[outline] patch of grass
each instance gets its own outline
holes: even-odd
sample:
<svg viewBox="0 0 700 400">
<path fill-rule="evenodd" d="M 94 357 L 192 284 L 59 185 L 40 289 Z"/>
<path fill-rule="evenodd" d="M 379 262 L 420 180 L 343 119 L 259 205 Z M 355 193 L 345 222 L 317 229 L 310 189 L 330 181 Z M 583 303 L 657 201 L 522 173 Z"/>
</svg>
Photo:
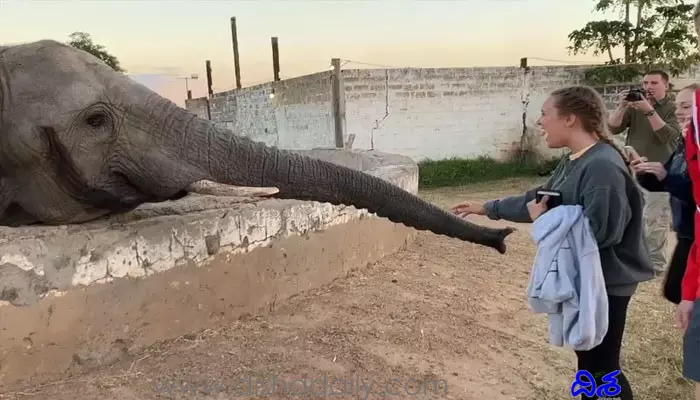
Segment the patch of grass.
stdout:
<svg viewBox="0 0 700 400">
<path fill-rule="evenodd" d="M 419 169 L 419 188 L 431 188 L 457 186 L 484 182 L 508 178 L 536 176 L 549 172 L 557 165 L 559 159 L 550 160 L 540 163 L 528 161 L 522 162 L 515 161 L 507 162 L 501 162 L 484 156 L 472 159 L 461 159 L 457 158 L 438 160 L 425 160 L 418 163 Z"/>
</svg>

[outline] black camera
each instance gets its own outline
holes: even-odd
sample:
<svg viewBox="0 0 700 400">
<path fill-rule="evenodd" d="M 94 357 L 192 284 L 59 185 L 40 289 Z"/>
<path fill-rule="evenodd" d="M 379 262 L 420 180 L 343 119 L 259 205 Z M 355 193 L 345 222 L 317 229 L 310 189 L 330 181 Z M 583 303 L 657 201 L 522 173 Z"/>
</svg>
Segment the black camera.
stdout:
<svg viewBox="0 0 700 400">
<path fill-rule="evenodd" d="M 634 89 L 630 89 L 629 92 L 626 97 L 625 100 L 629 102 L 634 102 L 643 100 L 646 96 L 646 92 L 644 89 L 640 88 L 636 88 Z"/>
</svg>

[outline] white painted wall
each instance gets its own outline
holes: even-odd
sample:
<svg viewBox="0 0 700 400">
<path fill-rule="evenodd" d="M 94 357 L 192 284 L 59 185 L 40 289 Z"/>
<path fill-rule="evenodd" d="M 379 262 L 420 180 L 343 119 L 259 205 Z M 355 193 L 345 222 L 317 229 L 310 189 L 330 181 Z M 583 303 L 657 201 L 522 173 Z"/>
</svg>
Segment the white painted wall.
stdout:
<svg viewBox="0 0 700 400">
<path fill-rule="evenodd" d="M 372 149 L 409 156 L 415 160 L 487 156 L 499 159 L 506 159 L 518 153 L 525 128 L 525 144 L 547 158 L 562 153 L 547 148 L 536 126 L 542 104 L 552 90 L 580 83 L 585 66 L 537 67 L 526 69 L 515 67 L 485 68 L 396 69 L 355 69 L 342 71 L 345 107 L 345 136 L 355 134 L 353 148 Z M 331 147 L 335 146 L 331 101 L 331 72 L 326 72 L 217 94 L 211 100 L 212 120 L 240 134 L 283 148 L 306 149 L 317 147 Z M 202 116 L 206 116 L 203 99 L 187 101 L 187 107 Z M 695 80 L 697 72 L 675 79 L 682 84 Z M 611 98 L 617 89 L 604 90 L 606 98 Z M 274 100 L 268 97 L 274 88 Z"/>
<path fill-rule="evenodd" d="M 335 147 L 335 142 L 331 101 L 330 70 L 320 73 L 219 93 L 215 94 L 209 101 L 211 120 L 219 126 L 230 129 L 236 134 L 282 148 L 303 150 L 318 147 Z M 206 98 L 186 100 L 186 108 L 203 118 L 207 118 Z"/>
</svg>

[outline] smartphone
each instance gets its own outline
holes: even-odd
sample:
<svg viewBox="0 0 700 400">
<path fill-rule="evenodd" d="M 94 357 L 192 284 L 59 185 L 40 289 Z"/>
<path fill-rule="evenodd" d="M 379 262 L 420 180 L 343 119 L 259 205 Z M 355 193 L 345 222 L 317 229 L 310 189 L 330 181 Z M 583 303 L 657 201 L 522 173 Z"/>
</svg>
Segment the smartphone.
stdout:
<svg viewBox="0 0 700 400">
<path fill-rule="evenodd" d="M 624 148 L 627 154 L 628 158 L 630 158 L 630 161 L 637 160 L 635 159 L 640 159 L 641 157 L 637 151 L 631 146 L 627 145 L 628 146 L 624 146 Z"/>
<path fill-rule="evenodd" d="M 547 208 L 551 210 L 556 207 L 562 205 L 562 195 L 560 191 L 556 190 L 538 190 L 536 193 L 536 201 L 539 203 L 544 196 L 549 196 L 547 203 Z"/>
</svg>

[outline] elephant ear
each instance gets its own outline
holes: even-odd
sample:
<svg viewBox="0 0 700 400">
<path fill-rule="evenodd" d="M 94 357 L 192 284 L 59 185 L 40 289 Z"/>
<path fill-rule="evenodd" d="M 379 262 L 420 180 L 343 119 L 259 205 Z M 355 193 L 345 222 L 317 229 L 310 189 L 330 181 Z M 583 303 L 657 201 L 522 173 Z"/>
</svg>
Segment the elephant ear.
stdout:
<svg viewBox="0 0 700 400">
<path fill-rule="evenodd" d="M 695 7 L 693 14 L 694 23 L 696 31 L 696 32 L 700 38 L 700 1 L 698 1 Z"/>
<path fill-rule="evenodd" d="M 4 133 L 3 132 L 3 124 L 9 104 L 4 103 L 7 101 L 9 102 L 9 91 L 10 89 L 8 79 L 9 75 L 6 70 L 6 64 L 4 61 L 4 54 L 7 50 L 7 47 L 0 46 L 0 134 Z"/>
<path fill-rule="evenodd" d="M 13 181 L 8 176 L 3 166 L 1 156 L 2 158 L 2 153 L 0 151 L 0 221 L 5 221 L 10 208 L 14 199 L 17 188 L 11 182 Z M 0 121 L 0 138 L 7 133 L 3 128 L 2 121 Z M 0 101 L 2 98 L 0 95 Z"/>
</svg>

